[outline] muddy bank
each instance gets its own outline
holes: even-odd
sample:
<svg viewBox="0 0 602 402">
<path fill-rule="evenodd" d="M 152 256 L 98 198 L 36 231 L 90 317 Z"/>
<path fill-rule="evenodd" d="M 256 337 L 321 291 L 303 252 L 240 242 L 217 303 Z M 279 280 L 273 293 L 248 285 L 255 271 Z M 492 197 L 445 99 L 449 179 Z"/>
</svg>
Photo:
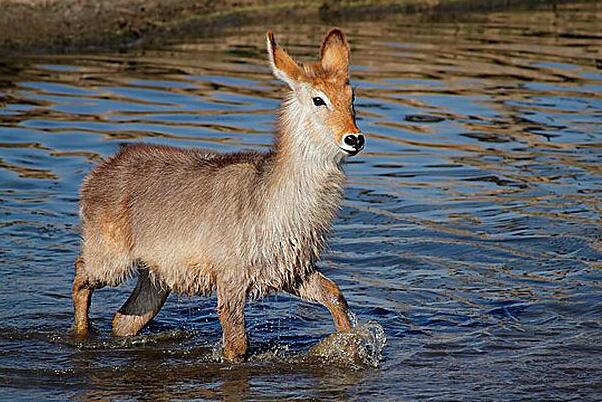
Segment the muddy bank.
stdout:
<svg viewBox="0 0 602 402">
<path fill-rule="evenodd" d="M 92 47 L 138 46 L 147 43 L 191 34 L 198 35 L 210 34 L 220 28 L 251 24 L 264 24 L 269 26 L 271 21 L 295 23 L 301 21 L 321 21 L 325 24 L 335 24 L 340 21 L 380 18 L 392 13 L 418 14 L 428 16 L 516 7 L 533 6 L 545 3 L 560 3 L 565 1 L 527 0 L 353 0 L 310 0 L 306 1 L 230 0 L 217 1 L 197 0 L 107 0 L 103 1 L 87 0 L 0 0 L 0 50 L 65 50 Z"/>
</svg>

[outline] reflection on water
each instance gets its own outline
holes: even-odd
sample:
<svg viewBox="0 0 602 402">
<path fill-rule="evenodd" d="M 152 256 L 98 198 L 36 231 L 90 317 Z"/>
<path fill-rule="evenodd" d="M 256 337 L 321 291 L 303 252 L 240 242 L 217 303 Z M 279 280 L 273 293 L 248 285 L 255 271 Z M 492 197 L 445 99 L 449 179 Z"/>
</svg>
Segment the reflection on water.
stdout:
<svg viewBox="0 0 602 402">
<path fill-rule="evenodd" d="M 263 28 L 243 28 L 220 38 L 172 44 L 159 49 L 119 54 L 20 57 L 0 61 L 0 354 L 1 394 L 32 399 L 216 399 L 255 398 L 463 400 L 492 399 L 595 399 L 601 392 L 602 238 L 600 234 L 602 75 L 595 62 L 601 58 L 600 5 L 560 5 L 555 10 L 503 13 L 428 24 L 401 18 L 343 25 L 352 42 L 359 125 L 368 135 L 367 150 L 348 163 L 349 183 L 346 200 L 321 268 L 341 286 L 360 322 L 377 335 L 379 322 L 388 338 L 378 369 L 310 357 L 334 352 L 327 342 L 345 346 L 346 342 L 327 337 L 333 330 L 327 310 L 279 294 L 248 305 L 247 315 L 252 347 L 250 362 L 234 366 L 221 363 L 217 346 L 221 334 L 213 299 L 171 297 L 153 324 L 139 337 L 120 341 L 109 337 L 111 316 L 125 299 L 129 289 L 103 289 L 95 294 L 91 314 L 98 333 L 86 343 L 70 339 L 72 262 L 78 251 L 77 189 L 82 178 L 96 162 L 115 151 L 120 143 L 141 141 L 233 151 L 243 148 L 265 149 L 270 144 L 275 110 L 284 90 L 269 74 L 264 55 Z M 297 28 L 272 26 L 291 53 L 312 58 L 325 27 L 305 25 Z"/>
</svg>

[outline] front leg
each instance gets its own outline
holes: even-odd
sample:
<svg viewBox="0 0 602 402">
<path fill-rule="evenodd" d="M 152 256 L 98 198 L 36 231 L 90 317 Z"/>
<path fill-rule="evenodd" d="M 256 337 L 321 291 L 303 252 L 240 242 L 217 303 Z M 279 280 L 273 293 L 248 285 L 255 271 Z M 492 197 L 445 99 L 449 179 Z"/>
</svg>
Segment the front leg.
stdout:
<svg viewBox="0 0 602 402">
<path fill-rule="evenodd" d="M 328 308 L 333 318 L 337 331 L 342 332 L 347 331 L 352 327 L 349 319 L 347 302 L 336 284 L 331 280 L 327 278 L 318 271 L 314 271 L 306 277 L 304 281 L 299 284 L 296 288 L 287 290 L 291 293 L 305 300 L 319 303 Z"/>
<path fill-rule="evenodd" d="M 246 299 L 246 293 L 229 286 L 218 286 L 217 296 L 218 300 L 218 313 L 223 333 L 223 355 L 226 360 L 234 362 L 243 360 L 246 354 L 248 346 L 245 325 L 244 311 Z"/>
</svg>

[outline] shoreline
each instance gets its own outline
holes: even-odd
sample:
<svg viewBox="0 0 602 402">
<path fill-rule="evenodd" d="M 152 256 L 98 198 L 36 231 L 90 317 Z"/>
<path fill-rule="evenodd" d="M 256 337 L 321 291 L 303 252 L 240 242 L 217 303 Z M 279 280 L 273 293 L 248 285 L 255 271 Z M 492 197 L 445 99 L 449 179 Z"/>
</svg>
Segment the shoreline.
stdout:
<svg viewBox="0 0 602 402">
<path fill-rule="evenodd" d="M 392 14 L 413 15 L 428 18 L 446 18 L 458 14 L 495 11 L 513 8 L 529 8 L 544 5 L 552 7 L 556 4 L 575 2 L 570 0 L 450 0 L 290 0 L 275 3 L 265 0 L 226 0 L 219 2 L 193 0 L 107 0 L 103 1 L 85 0 L 0 0 L 0 52 L 47 52 L 51 51 L 65 53 L 76 51 L 138 47 L 191 35 L 201 36 L 213 34 L 221 29 L 245 25 L 254 25 L 276 20 L 280 23 L 320 22 L 326 25 L 335 25 L 339 22 L 383 18 Z"/>
</svg>

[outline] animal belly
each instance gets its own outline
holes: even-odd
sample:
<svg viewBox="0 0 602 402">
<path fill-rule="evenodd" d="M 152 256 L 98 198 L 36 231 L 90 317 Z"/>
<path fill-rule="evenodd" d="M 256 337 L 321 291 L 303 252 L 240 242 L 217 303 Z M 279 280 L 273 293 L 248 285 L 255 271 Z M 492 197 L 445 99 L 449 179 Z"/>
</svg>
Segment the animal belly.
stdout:
<svg viewBox="0 0 602 402">
<path fill-rule="evenodd" d="M 164 261 L 160 264 L 154 262 L 143 262 L 147 266 L 152 279 L 159 285 L 179 294 L 190 296 L 197 295 L 210 295 L 215 289 L 215 272 L 212 265 L 209 261 L 197 258 L 169 263 Z"/>
</svg>

